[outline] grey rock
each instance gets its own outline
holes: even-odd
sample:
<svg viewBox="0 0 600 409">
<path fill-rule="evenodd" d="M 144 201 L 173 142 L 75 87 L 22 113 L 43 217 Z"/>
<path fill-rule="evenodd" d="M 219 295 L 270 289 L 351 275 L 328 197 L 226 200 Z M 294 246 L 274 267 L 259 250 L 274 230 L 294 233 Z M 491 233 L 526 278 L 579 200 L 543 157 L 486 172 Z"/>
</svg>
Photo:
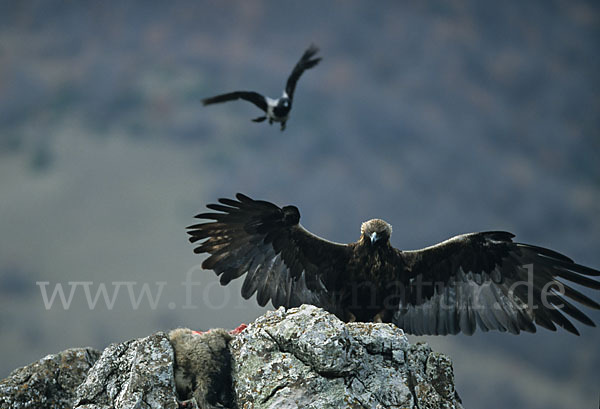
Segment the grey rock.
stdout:
<svg viewBox="0 0 600 409">
<path fill-rule="evenodd" d="M 0 408 L 4 409 L 47 408 L 59 409 L 66 408 L 72 408 L 75 398 L 75 391 L 78 385 L 84 381 L 87 373 L 100 355 L 100 351 L 90 348 L 72 348 L 57 354 L 49 355 L 32 364 L 15 370 L 6 378 L 0 381 Z"/>
<path fill-rule="evenodd" d="M 174 359 L 173 350 L 165 333 L 159 332 L 143 339 L 133 340 L 118 344 L 113 344 L 106 348 L 82 384 L 78 387 L 75 405 L 76 409 L 132 409 L 159 408 L 178 409 L 178 404 L 176 400 L 173 365 Z"/>
<path fill-rule="evenodd" d="M 0 408 L 40 408 L 114 409 L 178 408 L 177 391 L 188 408 L 273 409 L 309 408 L 386 408 L 443 409 L 462 408 L 454 388 L 452 362 L 445 356 L 434 352 L 425 344 L 410 345 L 402 330 L 391 324 L 363 323 L 344 323 L 327 311 L 308 305 L 286 311 L 282 308 L 267 313 L 237 335 L 238 331 L 213 330 L 200 334 L 187 329 L 176 329 L 168 335 L 160 332 L 145 338 L 111 345 L 102 353 L 89 349 L 75 349 L 48 356 L 33 364 L 15 371 L 6 379 L 0 382 Z"/>
<path fill-rule="evenodd" d="M 452 365 L 449 359 L 432 351 L 426 344 L 410 345 L 402 330 L 391 324 L 363 323 L 344 323 L 333 315 L 313 306 L 304 305 L 287 311 L 282 308 L 268 313 L 258 319 L 231 342 L 233 390 L 240 408 L 420 408 L 462 408 L 454 389 Z"/>
</svg>

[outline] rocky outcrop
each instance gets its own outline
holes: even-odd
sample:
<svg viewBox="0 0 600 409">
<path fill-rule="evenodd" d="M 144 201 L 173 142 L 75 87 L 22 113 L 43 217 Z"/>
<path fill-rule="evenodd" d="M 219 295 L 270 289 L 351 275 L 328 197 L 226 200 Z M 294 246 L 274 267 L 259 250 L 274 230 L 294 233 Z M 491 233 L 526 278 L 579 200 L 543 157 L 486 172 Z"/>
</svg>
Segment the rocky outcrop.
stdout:
<svg viewBox="0 0 600 409">
<path fill-rule="evenodd" d="M 390 324 L 358 323 L 344 323 L 331 314 L 313 306 L 305 305 L 299 308 L 271 311 L 258 319 L 239 334 L 216 330 L 200 334 L 183 328 L 167 334 L 159 332 L 146 338 L 110 345 L 98 359 L 99 352 L 88 349 L 69 350 L 15 371 L 0 383 L 0 408 L 59 408 L 74 407 L 79 409 L 140 408 L 176 408 L 183 405 L 189 408 L 346 408 L 461 408 L 454 388 L 452 365 L 448 358 L 432 351 L 426 344 L 411 345 L 400 329 Z"/>
<path fill-rule="evenodd" d="M 36 409 L 45 408 L 62 409 L 72 408 L 75 400 L 77 387 L 85 380 L 88 372 L 100 356 L 101 352 L 90 348 L 72 348 L 57 354 L 49 355 L 32 364 L 15 370 L 6 378 L 0 382 L 0 409 Z"/>
<path fill-rule="evenodd" d="M 173 350 L 166 334 L 160 332 L 145 338 L 112 345 L 105 349 L 101 356 L 89 372 L 84 382 L 78 387 L 75 408 L 80 409 L 98 409 L 121 408 L 125 409 L 144 408 L 157 408 L 174 409 L 178 408 L 174 387 L 174 359 Z"/>
<path fill-rule="evenodd" d="M 345 324 L 334 316 L 316 307 L 306 305 L 286 312 L 282 309 L 265 314 L 231 342 L 233 369 L 233 388 L 238 402 L 242 403 L 244 408 L 425 408 L 460 408 L 454 388 L 452 366 L 448 358 L 432 351 L 426 344 L 410 345 L 403 332 L 392 324 L 358 323 Z"/>
</svg>

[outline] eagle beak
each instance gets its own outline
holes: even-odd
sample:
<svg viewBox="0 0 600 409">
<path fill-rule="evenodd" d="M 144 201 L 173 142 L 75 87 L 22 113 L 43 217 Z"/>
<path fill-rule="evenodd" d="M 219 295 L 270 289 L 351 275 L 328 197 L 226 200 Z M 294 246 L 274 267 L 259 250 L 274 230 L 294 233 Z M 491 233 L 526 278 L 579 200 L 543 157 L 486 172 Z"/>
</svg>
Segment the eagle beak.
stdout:
<svg viewBox="0 0 600 409">
<path fill-rule="evenodd" d="M 373 232 L 370 236 L 371 242 L 372 244 L 376 242 L 381 236 L 379 235 L 375 232 Z"/>
</svg>

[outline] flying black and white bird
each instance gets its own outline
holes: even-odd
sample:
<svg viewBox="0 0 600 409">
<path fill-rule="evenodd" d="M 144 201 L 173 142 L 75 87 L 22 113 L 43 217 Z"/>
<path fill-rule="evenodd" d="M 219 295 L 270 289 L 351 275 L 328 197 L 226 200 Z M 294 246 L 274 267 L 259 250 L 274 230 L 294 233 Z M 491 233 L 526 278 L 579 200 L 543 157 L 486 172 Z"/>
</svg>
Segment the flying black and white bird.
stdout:
<svg viewBox="0 0 600 409">
<path fill-rule="evenodd" d="M 211 254 L 202 264 L 202 268 L 214 270 L 223 286 L 245 274 L 241 295 L 247 299 L 256 293 L 258 302 L 262 307 L 270 300 L 274 307 L 295 307 L 305 303 L 324 308 L 344 320 L 393 322 L 408 333 L 419 335 L 473 334 L 476 329 L 506 331 L 517 334 L 521 331 L 536 332 L 536 325 L 555 331 L 557 326 L 578 335 L 578 331 L 567 316 L 589 326 L 595 326 L 592 320 L 572 304 L 572 300 L 592 309 L 600 309 L 600 304 L 571 286 L 571 282 L 596 290 L 600 290 L 600 283 L 589 276 L 600 276 L 600 271 L 577 264 L 569 258 L 552 250 L 512 241 L 514 234 L 498 231 L 463 234 L 422 250 L 402 251 L 390 246 L 392 226 L 379 218 L 362 223 L 360 238 L 355 243 L 339 244 L 323 239 L 309 232 L 299 224 L 300 212 L 295 206 L 282 207 L 237 193 L 236 199 L 219 199 L 219 203 L 206 206 L 215 212 L 203 213 L 195 217 L 206 221 L 187 228 L 191 243 L 201 242 L 194 252 Z"/>
<path fill-rule="evenodd" d="M 277 99 L 272 99 L 256 92 L 250 91 L 237 91 L 216 96 L 204 99 L 202 104 L 207 105 L 242 99 L 251 102 L 266 113 L 264 115 L 253 119 L 254 122 L 261 122 L 268 120 L 270 124 L 277 122 L 281 123 L 281 130 L 284 130 L 292 107 L 294 92 L 297 82 L 304 71 L 313 67 L 318 64 L 321 58 L 313 58 L 318 51 L 317 47 L 311 45 L 304 53 L 292 71 L 287 81 L 285 89 L 281 97 Z"/>
</svg>

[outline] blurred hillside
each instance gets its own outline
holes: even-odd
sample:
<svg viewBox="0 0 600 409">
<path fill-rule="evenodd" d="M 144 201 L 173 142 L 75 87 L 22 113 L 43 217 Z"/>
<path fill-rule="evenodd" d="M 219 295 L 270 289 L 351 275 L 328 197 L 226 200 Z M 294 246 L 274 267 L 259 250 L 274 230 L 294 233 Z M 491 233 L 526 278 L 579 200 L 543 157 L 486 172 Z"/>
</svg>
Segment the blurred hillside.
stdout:
<svg viewBox="0 0 600 409">
<path fill-rule="evenodd" d="M 222 288 L 212 273 L 200 271 L 184 229 L 205 204 L 237 192 L 300 208 L 303 225 L 316 234 L 344 243 L 357 239 L 361 221 L 378 216 L 394 225 L 393 245 L 406 249 L 423 247 L 460 233 L 493 229 L 512 230 L 518 240 L 555 249 L 586 265 L 600 269 L 600 54 L 600 5 L 591 1 L 437 1 L 419 2 L 315 1 L 293 2 L 134 1 L 105 3 L 67 0 L 4 2 L 0 4 L 0 190 L 0 377 L 45 355 L 74 346 L 104 347 L 110 343 L 180 326 L 233 328 L 265 311 L 239 295 L 241 282 Z M 500 333 L 424 339 L 453 358 L 458 390 L 466 407 L 561 408 L 596 408 L 600 382 L 600 330 L 581 327 L 582 337 L 545 331 L 516 337 Z M 320 46 L 323 62 L 300 78 L 288 130 L 250 122 L 259 112 L 251 104 L 239 102 L 203 108 L 200 98 L 247 87 L 278 97 L 294 64 L 311 41 Z M 70 308 L 64 310 L 58 301 L 47 310 L 37 282 L 62 283 L 68 296 L 68 282 L 92 282 L 92 294 L 100 283 L 127 282 L 164 288 L 154 309 L 147 301 L 133 307 L 126 288 L 121 288 L 111 309 L 101 300 L 90 309 L 81 286 L 75 291 Z M 192 305 L 182 284 L 189 275 L 202 284 L 193 287 Z M 589 313 L 599 323 L 599 312 Z"/>
</svg>

